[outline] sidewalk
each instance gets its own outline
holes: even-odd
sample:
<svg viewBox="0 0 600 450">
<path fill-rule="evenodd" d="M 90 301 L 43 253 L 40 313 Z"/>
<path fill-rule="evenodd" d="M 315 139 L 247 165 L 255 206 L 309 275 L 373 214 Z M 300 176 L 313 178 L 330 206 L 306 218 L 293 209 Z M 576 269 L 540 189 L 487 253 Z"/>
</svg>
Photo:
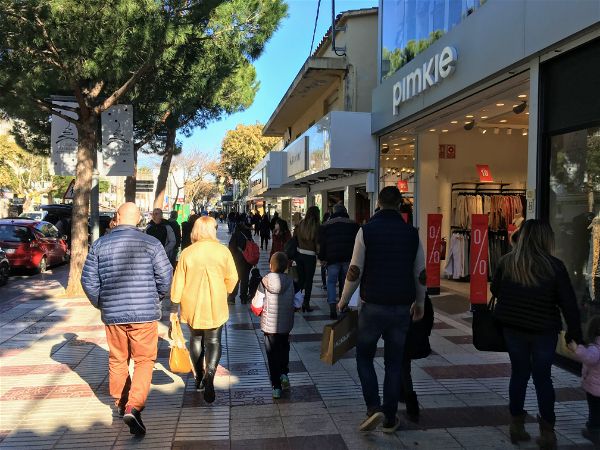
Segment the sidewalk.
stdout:
<svg viewBox="0 0 600 450">
<path fill-rule="evenodd" d="M 507 399 L 510 368 L 506 354 L 478 353 L 471 344 L 470 327 L 464 308 L 452 307 L 461 301 L 454 293 L 446 292 L 433 300 L 436 311 L 436 321 L 431 341 L 434 354 L 413 364 L 413 375 L 422 410 L 421 421 L 416 425 L 404 420 L 400 431 L 390 436 L 377 432 L 362 434 L 355 430 L 365 413 L 353 352 L 332 367 L 319 361 L 321 332 L 329 317 L 325 296 L 317 269 L 314 291 L 315 312 L 297 315 L 293 332 L 290 371 L 291 390 L 280 400 L 272 400 L 261 332 L 247 305 L 230 306 L 230 320 L 225 328 L 223 355 L 216 379 L 217 399 L 213 405 L 205 404 L 201 394 L 194 391 L 192 377 L 181 377 L 168 372 L 167 313 L 160 325 L 159 351 L 151 391 L 143 417 L 149 431 L 144 439 L 133 439 L 120 419 L 112 416 L 107 387 L 107 343 L 99 314 L 85 299 L 33 298 L 27 300 L 23 296 L 0 306 L 0 448 L 94 448 L 248 449 L 461 449 L 509 449 Z M 559 368 L 554 368 L 553 374 L 557 397 L 559 448 L 594 448 L 579 435 L 586 419 L 587 407 L 579 378 Z M 534 420 L 537 411 L 534 389 L 530 384 L 526 407 L 531 417 L 527 426 L 534 437 L 539 435 Z M 381 384 L 383 372 L 383 352 L 381 348 L 376 359 Z M 262 275 L 268 271 L 267 254 L 262 254 L 260 265 Z M 229 238 L 223 226 L 218 234 L 224 242 Z M 538 448 L 533 442 L 519 448 Z"/>
</svg>

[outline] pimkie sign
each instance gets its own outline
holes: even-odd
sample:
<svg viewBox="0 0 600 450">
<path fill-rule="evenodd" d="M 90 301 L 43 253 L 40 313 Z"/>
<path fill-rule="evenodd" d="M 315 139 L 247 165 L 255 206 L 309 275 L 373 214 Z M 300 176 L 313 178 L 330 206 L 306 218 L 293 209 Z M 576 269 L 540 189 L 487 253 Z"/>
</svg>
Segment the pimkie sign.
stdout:
<svg viewBox="0 0 600 450">
<path fill-rule="evenodd" d="M 449 76 L 454 72 L 457 59 L 457 52 L 455 48 L 447 46 L 439 54 L 435 54 L 429 61 L 424 63 L 422 67 L 417 68 L 392 86 L 393 95 L 393 115 L 398 115 L 400 104 L 412 98 L 425 92 L 428 88 L 437 84 Z"/>
</svg>

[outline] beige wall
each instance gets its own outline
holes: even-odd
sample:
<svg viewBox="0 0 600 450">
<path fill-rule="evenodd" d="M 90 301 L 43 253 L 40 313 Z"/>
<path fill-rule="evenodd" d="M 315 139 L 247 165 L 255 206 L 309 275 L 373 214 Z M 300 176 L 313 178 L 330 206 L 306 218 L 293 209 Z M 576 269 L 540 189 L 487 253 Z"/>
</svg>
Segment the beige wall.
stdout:
<svg viewBox="0 0 600 450">
<path fill-rule="evenodd" d="M 297 120 L 291 125 L 292 131 L 290 138 L 294 140 L 300 134 L 307 130 L 311 122 L 317 122 L 325 115 L 325 102 L 337 89 L 339 97 L 330 110 L 343 111 L 371 112 L 371 94 L 377 83 L 377 13 L 365 16 L 354 16 L 345 21 L 346 30 L 336 34 L 336 47 L 346 46 L 346 57 L 349 67 L 344 79 L 340 79 L 338 84 L 332 87 L 316 100 L 310 108 L 300 114 Z M 315 56 L 324 57 L 341 58 L 333 52 L 330 41 Z"/>
</svg>

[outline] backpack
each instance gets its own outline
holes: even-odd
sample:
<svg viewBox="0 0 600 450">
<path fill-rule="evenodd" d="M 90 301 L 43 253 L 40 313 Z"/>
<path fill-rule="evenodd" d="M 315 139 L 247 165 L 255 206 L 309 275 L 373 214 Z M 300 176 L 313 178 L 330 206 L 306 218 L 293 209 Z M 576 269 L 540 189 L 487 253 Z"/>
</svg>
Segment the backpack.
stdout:
<svg viewBox="0 0 600 450">
<path fill-rule="evenodd" d="M 254 266 L 258 264 L 260 256 L 260 251 L 258 246 L 253 240 L 249 240 L 244 236 L 246 240 L 246 244 L 242 254 L 246 262 L 252 266 Z"/>
</svg>

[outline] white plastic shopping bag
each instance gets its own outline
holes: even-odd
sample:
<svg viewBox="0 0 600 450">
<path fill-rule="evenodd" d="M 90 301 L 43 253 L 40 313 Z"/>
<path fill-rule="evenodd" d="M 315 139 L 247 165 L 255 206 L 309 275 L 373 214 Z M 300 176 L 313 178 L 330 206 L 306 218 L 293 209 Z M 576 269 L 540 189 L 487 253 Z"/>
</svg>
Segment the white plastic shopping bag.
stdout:
<svg viewBox="0 0 600 450">
<path fill-rule="evenodd" d="M 251 309 L 253 313 L 257 316 L 260 316 L 263 310 L 264 305 L 265 293 L 257 289 L 256 293 L 251 303 Z"/>
<path fill-rule="evenodd" d="M 356 290 L 351 297 L 349 302 L 348 305 L 350 308 L 359 308 L 360 298 L 360 285 L 359 285 Z"/>
<path fill-rule="evenodd" d="M 299 291 L 295 294 L 294 299 L 294 308 L 297 309 L 301 308 L 303 304 L 304 300 L 304 293 L 300 291 Z"/>
</svg>

